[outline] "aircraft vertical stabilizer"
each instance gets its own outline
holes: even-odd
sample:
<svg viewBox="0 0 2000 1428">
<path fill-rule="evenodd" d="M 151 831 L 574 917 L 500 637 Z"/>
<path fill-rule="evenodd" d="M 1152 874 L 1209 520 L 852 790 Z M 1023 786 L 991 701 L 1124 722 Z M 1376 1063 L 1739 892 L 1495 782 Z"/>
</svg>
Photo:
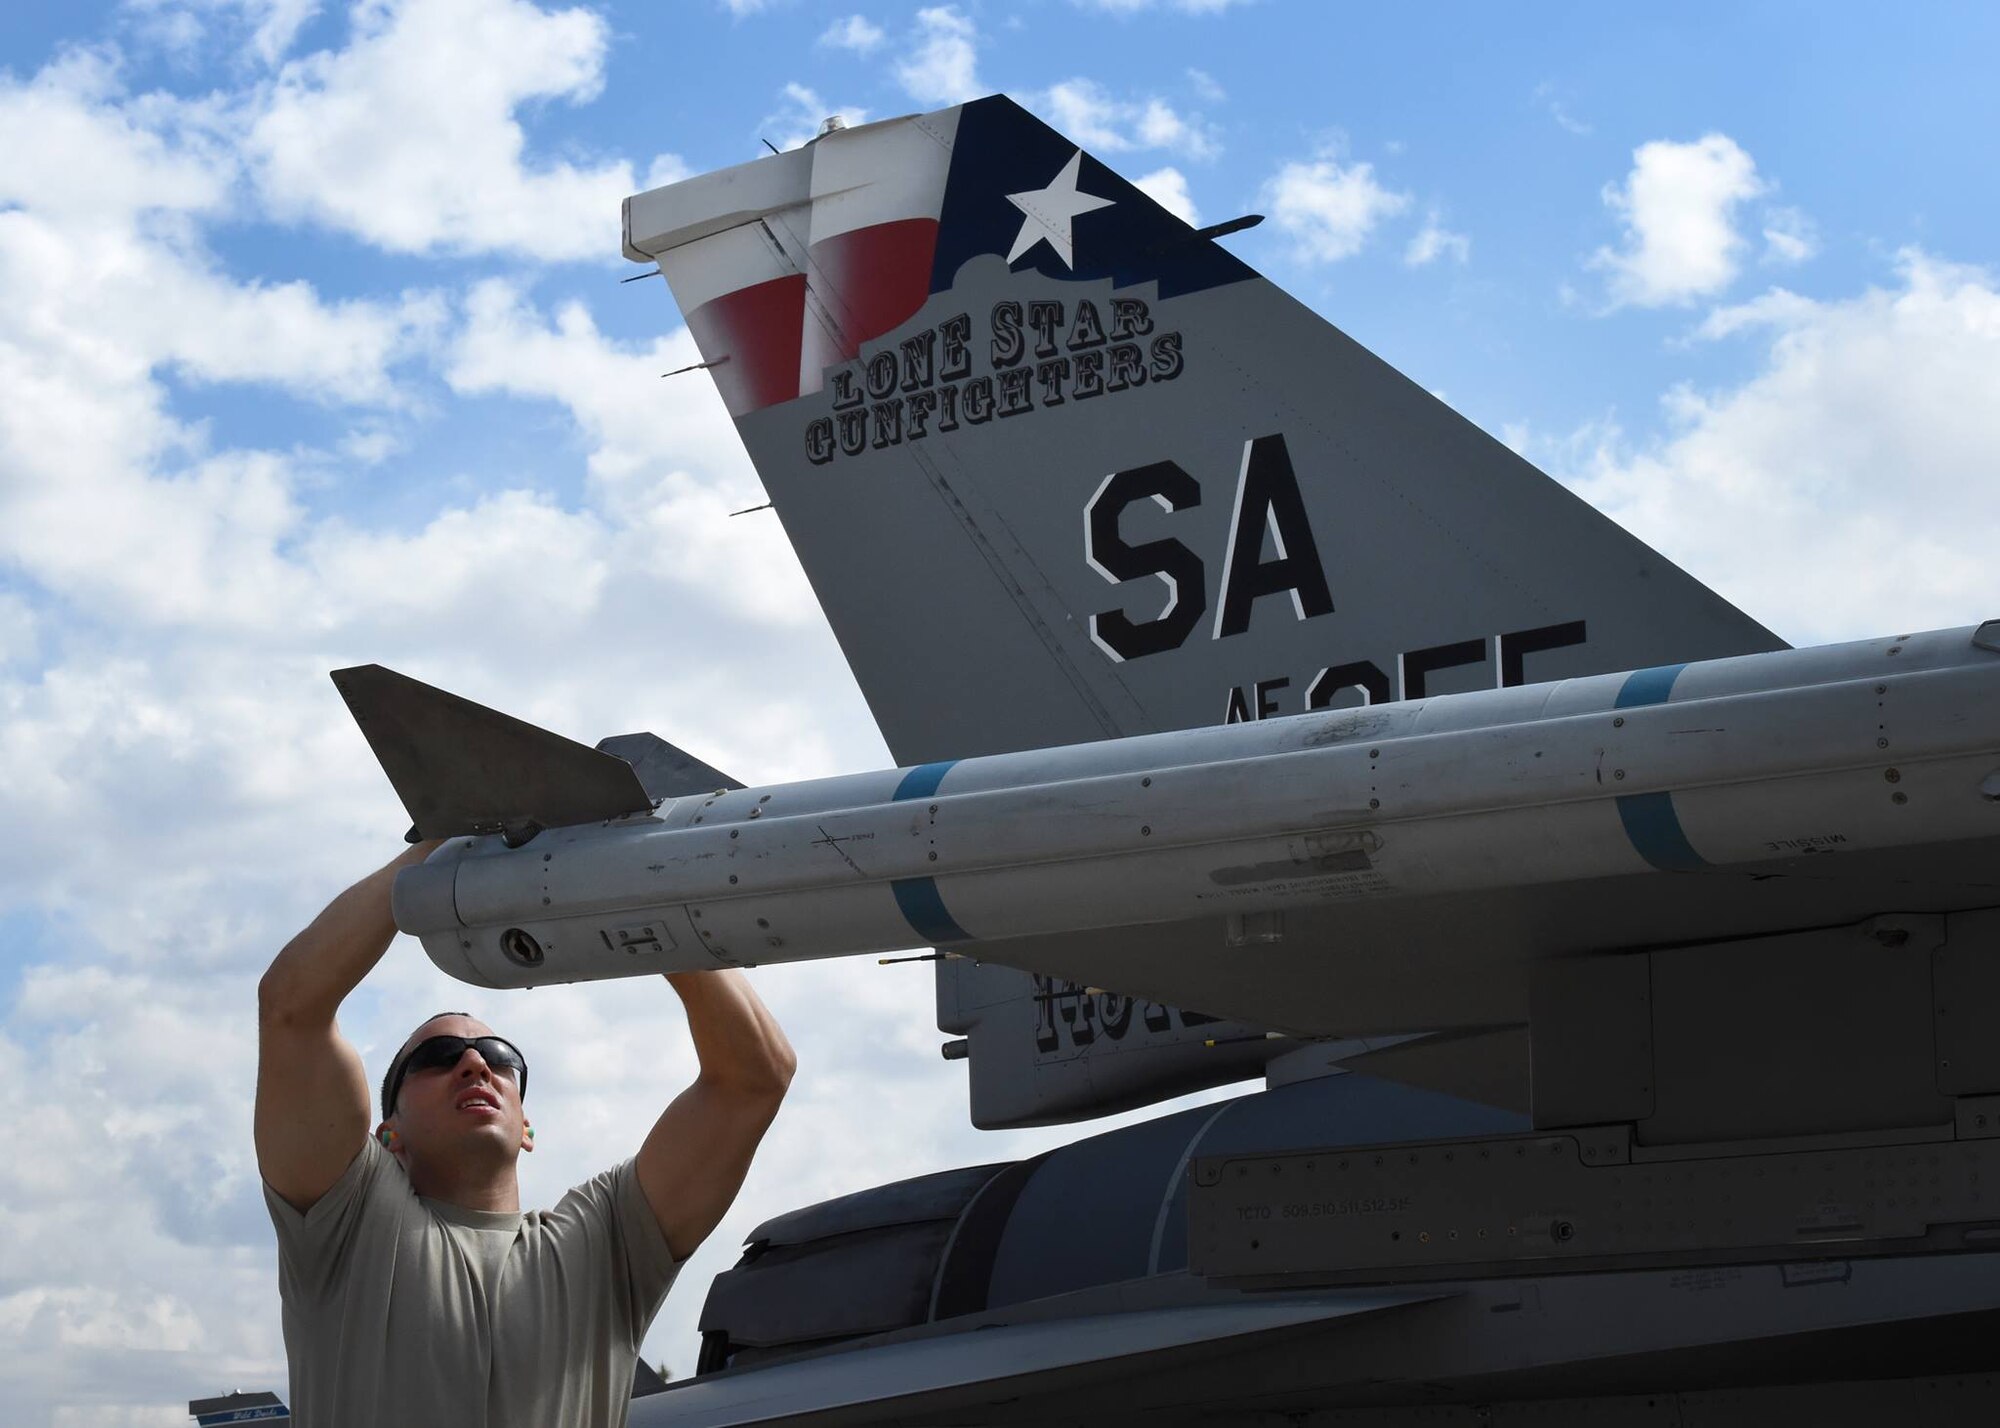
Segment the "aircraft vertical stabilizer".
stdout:
<svg viewBox="0 0 2000 1428">
<path fill-rule="evenodd" d="M 1780 640 L 1010 100 L 995 97 L 930 114 L 828 132 L 803 148 L 627 199 L 624 250 L 664 272 L 896 760 L 908 764 L 1771 650 Z M 1079 984 L 946 960 L 938 964 L 940 1026 L 969 1040 L 976 1120 L 989 1125 L 1072 1118 L 1242 1076 L 1264 1060 L 1254 1030 L 1093 992 Z"/>
</svg>

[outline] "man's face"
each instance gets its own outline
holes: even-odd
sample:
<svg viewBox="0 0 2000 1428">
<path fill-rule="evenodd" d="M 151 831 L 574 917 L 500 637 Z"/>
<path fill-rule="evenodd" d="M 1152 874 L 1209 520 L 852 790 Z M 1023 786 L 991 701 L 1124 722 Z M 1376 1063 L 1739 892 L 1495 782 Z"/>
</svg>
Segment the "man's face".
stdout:
<svg viewBox="0 0 2000 1428">
<path fill-rule="evenodd" d="M 394 1110 L 385 1124 L 397 1130 L 399 1151 L 426 1157 L 484 1153 L 511 1156 L 520 1149 L 530 1148 L 518 1081 L 512 1071 L 490 1066 L 476 1048 L 467 1047 L 451 1066 L 412 1068 L 403 1076 Z M 418 1026 L 398 1052 L 398 1061 L 421 1042 L 435 1036 L 448 1035 L 470 1038 L 496 1034 L 476 1018 L 447 1014 Z"/>
</svg>

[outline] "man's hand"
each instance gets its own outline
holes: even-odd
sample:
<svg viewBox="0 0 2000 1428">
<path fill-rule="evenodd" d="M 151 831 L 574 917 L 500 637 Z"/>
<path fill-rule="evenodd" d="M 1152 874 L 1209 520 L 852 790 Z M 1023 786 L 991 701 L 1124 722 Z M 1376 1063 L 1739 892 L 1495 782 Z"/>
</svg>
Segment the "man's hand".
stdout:
<svg viewBox="0 0 2000 1428">
<path fill-rule="evenodd" d="M 261 1176 L 281 1198 L 301 1212 L 311 1207 L 344 1173 L 368 1135 L 370 1092 L 359 1055 L 339 1033 L 335 1017 L 340 1003 L 382 957 L 397 931 L 390 910 L 390 892 L 396 872 L 430 854 L 437 842 L 417 844 L 343 893 L 280 952 L 259 983 L 259 1060 L 254 1119 L 256 1149 Z"/>
<path fill-rule="evenodd" d="M 683 1002 L 701 1070 L 695 1082 L 668 1106 L 647 1137 L 637 1157 L 638 1179 L 676 1261 L 685 1259 L 707 1237 L 734 1201 L 757 1147 L 776 1114 L 797 1064 L 790 1043 L 740 971 L 720 970 L 667 975 Z"/>
</svg>

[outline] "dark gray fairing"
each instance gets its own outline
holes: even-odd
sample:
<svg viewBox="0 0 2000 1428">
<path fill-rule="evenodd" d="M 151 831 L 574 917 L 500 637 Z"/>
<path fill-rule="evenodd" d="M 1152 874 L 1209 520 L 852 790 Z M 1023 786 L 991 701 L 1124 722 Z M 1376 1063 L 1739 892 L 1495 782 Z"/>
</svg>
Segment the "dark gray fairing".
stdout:
<svg viewBox="0 0 2000 1428">
<path fill-rule="evenodd" d="M 1602 1274 L 1523 1275 L 1417 1285 L 1248 1291 L 1188 1275 L 1188 1162 L 1520 1128 L 1522 1119 L 1495 1112 L 1474 1125 L 1459 1102 L 1353 1074 L 1294 1085 L 1083 1140 L 1030 1161 L 929 1175 L 784 1215 L 754 1230 L 742 1263 L 718 1279 L 704 1308 L 702 1374 L 633 1413 L 632 1423 L 718 1428 L 765 1424 L 1243 1424 L 1291 1421 L 1413 1425 L 1507 1423 L 1763 1424 L 1806 1408 L 1813 1423 L 1878 1423 L 1886 1408 L 1923 1423 L 1989 1423 L 1996 1398 L 1991 1337 L 2000 1325 L 2000 1255 L 1814 1260 Z M 1813 1382 L 1971 1374 L 1955 1382 L 1877 1383 L 1827 1395 Z"/>
<path fill-rule="evenodd" d="M 702 1372 L 794 1354 L 801 1346 L 846 1340 L 926 1322 L 931 1316 L 940 1259 L 952 1243 L 967 1206 L 1011 1165 L 986 1165 L 939 1173 L 871 1189 L 777 1217 L 751 1231 L 740 1265 L 714 1279 L 699 1322 L 703 1337 Z"/>
<path fill-rule="evenodd" d="M 646 812 L 665 798 L 743 785 L 649 733 L 611 736 L 594 749 L 378 665 L 333 670 L 331 677 L 413 821 L 413 840 L 500 833 L 519 843 L 540 830 Z"/>
<path fill-rule="evenodd" d="M 703 1372 L 789 1358 L 806 1348 L 828 1346 L 1099 1287 L 1183 1272 L 1188 1262 L 1187 1189 L 1183 1168 L 1191 1156 L 1394 1137 L 1497 1132 L 1526 1128 L 1524 1118 L 1493 1110 L 1468 1117 L 1457 1101 L 1361 1076 L 1334 1076 L 1176 1114 L 1077 1142 L 1031 1160 L 948 1171 L 871 1189 L 777 1217 L 751 1231 L 739 1266 L 717 1277 L 702 1312 Z"/>
</svg>

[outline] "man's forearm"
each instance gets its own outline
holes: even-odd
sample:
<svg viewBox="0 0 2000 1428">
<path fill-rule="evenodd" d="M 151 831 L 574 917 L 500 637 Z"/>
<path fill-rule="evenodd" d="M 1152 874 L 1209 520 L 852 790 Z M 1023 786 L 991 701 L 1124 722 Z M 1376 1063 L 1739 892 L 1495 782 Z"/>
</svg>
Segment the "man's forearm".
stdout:
<svg viewBox="0 0 2000 1428">
<path fill-rule="evenodd" d="M 668 974 L 666 978 L 684 1002 L 702 1081 L 719 1088 L 782 1097 L 796 1066 L 795 1055 L 781 1028 L 739 970 L 722 970 Z"/>
<path fill-rule="evenodd" d="M 427 856 L 438 844 L 427 842 L 413 846 L 336 897 L 311 924 L 291 940 L 272 962 L 259 985 L 260 1011 L 266 1017 L 332 1020 L 341 1002 L 380 960 L 397 932 L 390 910 L 390 890 L 397 872 Z"/>
</svg>

